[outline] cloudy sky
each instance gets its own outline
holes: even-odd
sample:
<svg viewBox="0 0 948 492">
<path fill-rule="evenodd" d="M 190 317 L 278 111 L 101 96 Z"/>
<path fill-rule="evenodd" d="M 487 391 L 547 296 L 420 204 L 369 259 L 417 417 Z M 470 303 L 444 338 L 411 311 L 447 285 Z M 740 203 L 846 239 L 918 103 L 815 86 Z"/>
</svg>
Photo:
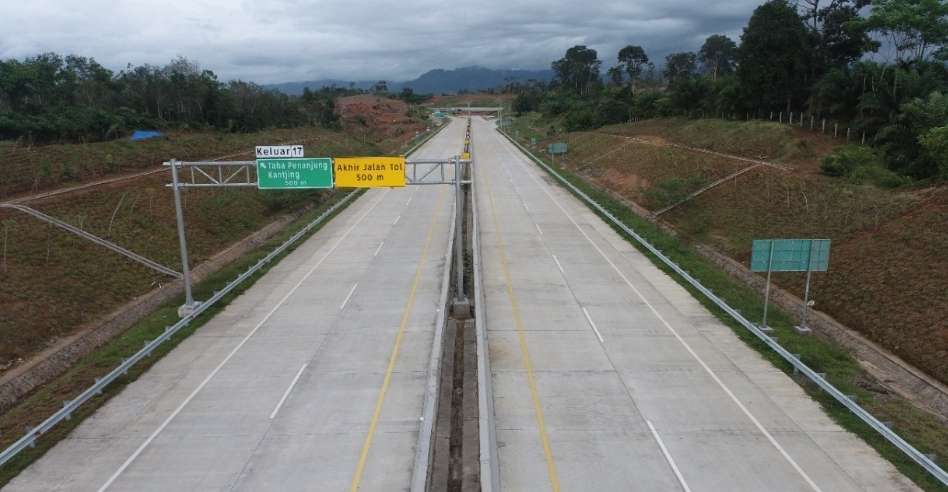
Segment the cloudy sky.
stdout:
<svg viewBox="0 0 948 492">
<path fill-rule="evenodd" d="M 46 51 L 92 56 L 108 68 L 121 69 L 127 64 L 163 64 L 181 54 L 216 72 L 223 79 L 241 78 L 266 83 L 328 78 L 409 80 L 430 69 L 479 65 L 495 68 L 546 68 L 571 45 L 584 44 L 595 48 L 606 66 L 613 64 L 617 49 L 627 44 L 641 44 L 655 62 L 674 51 L 696 50 L 709 34 L 724 33 L 736 40 L 754 8 L 764 0 L 470 0 L 458 2 L 439 0 L 162 0 L 1 0 L 0 5 L 0 58 L 20 58 Z"/>
</svg>

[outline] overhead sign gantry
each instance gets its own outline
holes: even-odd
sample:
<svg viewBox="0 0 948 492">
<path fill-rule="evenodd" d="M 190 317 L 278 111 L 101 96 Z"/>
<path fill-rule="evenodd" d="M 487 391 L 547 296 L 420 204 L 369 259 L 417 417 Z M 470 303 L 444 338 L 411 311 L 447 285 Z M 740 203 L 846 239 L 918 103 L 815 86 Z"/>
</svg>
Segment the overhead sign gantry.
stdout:
<svg viewBox="0 0 948 492">
<path fill-rule="evenodd" d="M 197 306 L 193 297 L 180 189 L 186 188 L 231 187 L 254 187 L 265 190 L 401 187 L 412 185 L 452 184 L 458 189 L 471 181 L 462 179 L 464 165 L 471 165 L 469 123 L 463 159 L 458 156 L 448 159 L 438 159 L 409 161 L 403 156 L 320 157 L 305 159 L 303 145 L 256 146 L 255 154 L 259 159 L 252 161 L 204 161 L 186 162 L 173 160 L 163 164 L 171 168 L 172 183 L 167 185 L 173 189 L 185 294 L 185 303 L 179 310 L 179 315 L 184 316 Z M 461 194 L 457 192 L 459 210 L 461 207 Z"/>
</svg>

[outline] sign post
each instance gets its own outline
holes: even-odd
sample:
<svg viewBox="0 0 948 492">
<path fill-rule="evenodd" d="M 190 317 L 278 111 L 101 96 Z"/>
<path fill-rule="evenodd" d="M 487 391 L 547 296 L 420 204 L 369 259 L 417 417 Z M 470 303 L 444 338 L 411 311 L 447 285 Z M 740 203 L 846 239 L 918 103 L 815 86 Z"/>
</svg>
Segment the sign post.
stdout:
<svg viewBox="0 0 948 492">
<path fill-rule="evenodd" d="M 548 152 L 551 156 L 551 161 L 555 166 L 555 154 L 565 154 L 567 151 L 567 144 L 560 142 L 558 143 L 552 143 L 548 145 Z"/>
<path fill-rule="evenodd" d="M 185 233 L 185 226 L 184 222 L 178 174 L 179 162 L 173 158 L 170 163 L 173 193 L 176 215 L 177 229 L 179 241 L 180 255 L 182 263 L 182 279 L 184 284 L 185 294 L 185 304 L 179 308 L 179 317 L 183 317 L 190 313 L 196 306 L 196 304 L 193 298 L 187 244 Z"/>
<path fill-rule="evenodd" d="M 752 247 L 751 270 L 755 272 L 767 271 L 767 280 L 765 291 L 764 313 L 760 329 L 764 331 L 771 330 L 767 325 L 767 316 L 771 275 L 772 272 L 806 272 L 806 284 L 800 325 L 795 327 L 800 333 L 807 333 L 811 331 L 807 324 L 808 308 L 811 302 L 809 296 L 811 275 L 813 271 L 827 271 L 829 261 L 830 239 L 772 239 L 770 240 L 754 240 Z"/>
<path fill-rule="evenodd" d="M 764 305 L 762 321 L 760 327 L 764 331 L 773 331 L 768 325 L 767 320 L 768 304 L 772 270 L 774 245 L 774 241 L 769 241 L 769 248 L 767 267 L 767 273 L 766 280 Z"/>
</svg>

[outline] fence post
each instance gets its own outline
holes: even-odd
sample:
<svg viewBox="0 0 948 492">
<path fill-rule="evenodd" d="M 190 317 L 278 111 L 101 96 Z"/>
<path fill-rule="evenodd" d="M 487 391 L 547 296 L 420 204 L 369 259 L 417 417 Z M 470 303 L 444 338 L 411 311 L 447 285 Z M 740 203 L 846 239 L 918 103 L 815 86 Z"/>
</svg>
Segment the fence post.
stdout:
<svg viewBox="0 0 948 492">
<path fill-rule="evenodd" d="M 838 138 L 838 123 L 834 123 L 834 137 L 837 138 Z"/>
<path fill-rule="evenodd" d="M 864 130 L 862 133 L 862 138 L 861 142 L 864 146 L 866 139 L 866 134 Z"/>
<path fill-rule="evenodd" d="M 850 140 L 850 136 L 851 130 L 848 126 L 847 128 L 846 134 L 846 138 L 847 144 Z"/>
<path fill-rule="evenodd" d="M 782 116 L 783 112 L 782 111 L 779 113 L 778 122 L 781 123 L 782 123 Z"/>
<path fill-rule="evenodd" d="M 769 120 L 772 121 L 773 119 L 773 112 L 771 111 L 770 113 Z"/>
<path fill-rule="evenodd" d="M 826 122 L 825 118 L 822 119 L 821 130 L 821 134 L 825 134 L 826 126 Z"/>
</svg>

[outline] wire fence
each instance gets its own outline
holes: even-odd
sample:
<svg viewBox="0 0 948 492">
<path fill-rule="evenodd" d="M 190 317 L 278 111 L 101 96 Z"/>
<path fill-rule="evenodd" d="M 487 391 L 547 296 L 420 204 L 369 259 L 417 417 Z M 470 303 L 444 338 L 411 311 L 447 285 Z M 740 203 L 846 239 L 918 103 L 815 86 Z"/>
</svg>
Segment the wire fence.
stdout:
<svg viewBox="0 0 948 492">
<path fill-rule="evenodd" d="M 843 122 L 831 119 L 819 114 L 803 112 L 763 111 L 736 113 L 721 112 L 710 114 L 701 112 L 687 116 L 699 119 L 713 118 L 728 121 L 768 121 L 786 125 L 790 127 L 807 130 L 837 139 L 843 140 L 847 143 L 865 145 L 872 141 L 873 135 L 864 128 L 853 126 L 851 122 Z M 632 116 L 629 123 L 636 123 L 653 118 L 638 117 Z"/>
</svg>

